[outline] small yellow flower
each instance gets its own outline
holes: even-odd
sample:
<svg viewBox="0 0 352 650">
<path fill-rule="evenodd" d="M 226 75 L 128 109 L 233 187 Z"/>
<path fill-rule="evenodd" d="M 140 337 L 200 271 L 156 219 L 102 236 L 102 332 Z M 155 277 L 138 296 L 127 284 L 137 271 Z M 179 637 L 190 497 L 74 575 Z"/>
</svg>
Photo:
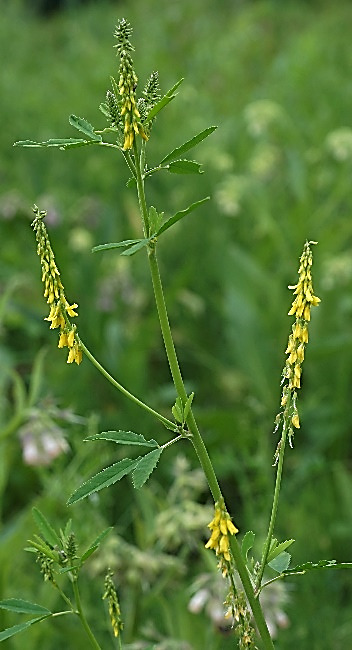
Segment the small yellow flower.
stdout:
<svg viewBox="0 0 352 650">
<path fill-rule="evenodd" d="M 68 347 L 72 348 L 74 344 L 75 338 L 75 331 L 73 328 L 69 333 L 67 337 L 67 343 Z"/>
<path fill-rule="evenodd" d="M 300 429 L 300 424 L 299 417 L 298 413 L 295 413 L 293 416 L 291 421 L 293 426 L 298 429 L 299 427 Z"/>
<path fill-rule="evenodd" d="M 68 339 L 67 334 L 65 331 L 61 331 L 59 340 L 58 347 L 61 348 L 68 346 Z"/>
</svg>

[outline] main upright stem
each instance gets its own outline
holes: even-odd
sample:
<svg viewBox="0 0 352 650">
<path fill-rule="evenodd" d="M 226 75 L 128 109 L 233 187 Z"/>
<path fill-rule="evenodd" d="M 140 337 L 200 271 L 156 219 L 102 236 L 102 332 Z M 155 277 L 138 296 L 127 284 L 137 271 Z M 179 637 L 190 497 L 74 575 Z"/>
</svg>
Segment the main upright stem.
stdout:
<svg viewBox="0 0 352 650">
<path fill-rule="evenodd" d="M 156 243 L 150 242 L 148 249 L 148 257 L 154 292 L 159 319 L 166 352 L 175 388 L 184 405 L 188 400 L 174 344 L 166 306 L 156 254 Z M 255 595 L 253 586 L 236 538 L 232 540 L 231 547 L 238 572 L 258 629 L 264 645 L 265 650 L 274 650 L 274 646 L 258 599 Z M 196 452 L 206 477 L 214 502 L 224 499 L 212 464 L 192 411 L 190 408 L 186 422 L 191 435 L 190 439 Z M 136 168 L 136 176 L 139 204 L 142 216 L 145 234 L 149 237 L 148 213 L 144 189 L 144 181 L 136 143 L 134 141 L 134 152 Z"/>
</svg>

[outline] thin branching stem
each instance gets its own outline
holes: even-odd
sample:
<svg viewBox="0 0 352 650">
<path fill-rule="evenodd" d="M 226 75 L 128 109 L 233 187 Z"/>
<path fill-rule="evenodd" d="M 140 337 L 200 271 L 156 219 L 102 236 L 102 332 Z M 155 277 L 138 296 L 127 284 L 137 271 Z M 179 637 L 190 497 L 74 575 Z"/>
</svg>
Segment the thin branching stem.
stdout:
<svg viewBox="0 0 352 650">
<path fill-rule="evenodd" d="M 112 377 L 106 370 L 97 360 L 76 333 L 76 337 L 82 350 L 92 363 L 111 384 L 116 388 L 125 396 L 142 408 L 162 422 L 164 426 L 177 433 L 177 428 L 175 424 L 146 404 L 129 391 Z"/>
<path fill-rule="evenodd" d="M 80 593 L 79 591 L 77 577 L 74 577 L 73 582 L 73 589 L 75 597 L 76 605 L 77 609 L 77 613 L 86 632 L 90 640 L 92 647 L 96 650 L 102 650 L 93 633 L 84 614 L 81 602 Z"/>
<path fill-rule="evenodd" d="M 255 589 L 257 594 L 259 593 L 264 572 L 270 550 L 270 547 L 273 534 L 278 508 L 282 476 L 284 456 L 287 437 L 287 422 L 284 420 L 282 434 L 280 442 L 279 452 L 275 485 L 272 508 L 271 513 L 267 536 L 263 549 L 262 557 L 259 570 L 257 575 Z"/>
</svg>

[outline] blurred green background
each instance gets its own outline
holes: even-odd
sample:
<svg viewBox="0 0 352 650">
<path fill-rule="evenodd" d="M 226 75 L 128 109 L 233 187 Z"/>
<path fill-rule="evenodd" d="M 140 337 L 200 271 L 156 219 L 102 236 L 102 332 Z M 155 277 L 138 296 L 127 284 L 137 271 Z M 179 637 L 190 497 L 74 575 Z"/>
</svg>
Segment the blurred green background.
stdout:
<svg viewBox="0 0 352 650">
<path fill-rule="evenodd" d="M 86 118 L 98 128 L 106 126 L 98 107 L 118 70 L 112 34 L 117 20 L 123 16 L 133 24 L 134 61 L 141 87 L 152 70 L 159 70 L 162 92 L 185 76 L 177 98 L 158 118 L 148 148 L 150 165 L 209 124 L 220 128 L 193 153 L 206 172 L 198 177 L 155 175 L 147 186 L 148 201 L 169 215 L 210 193 L 212 200 L 167 233 L 160 244 L 159 257 L 174 334 L 188 390 L 195 390 L 195 412 L 241 536 L 250 528 L 256 531 L 259 550 L 267 526 L 273 481 L 272 456 L 277 440 L 271 433 L 280 398 L 280 377 L 291 320 L 286 316 L 292 299 L 286 285 L 295 283 L 299 256 L 306 239 L 314 240 L 314 290 L 323 302 L 313 314 L 299 402 L 301 428 L 296 434 L 294 451 L 288 450 L 276 533 L 282 539 L 295 538 L 292 563 L 322 559 L 351 560 L 352 518 L 352 447 L 350 411 L 352 380 L 352 152 L 351 3 L 314 1 L 145 0 L 57 3 L 13 0 L 2 5 L 1 35 L 0 234 L 0 506 L 0 598 L 20 596 L 58 609 L 61 605 L 23 549 L 34 528 L 30 511 L 34 504 L 61 528 L 69 516 L 83 545 L 109 524 L 116 528 L 82 579 L 90 618 L 104 647 L 112 647 L 107 617 L 101 599 L 105 566 L 115 568 L 128 647 L 188 650 L 232 648 L 234 643 L 218 613 L 223 598 L 209 554 L 203 552 L 210 502 L 190 447 L 173 447 L 143 491 L 135 492 L 127 480 L 68 510 L 65 503 L 72 491 L 91 474 L 131 452 L 99 443 L 82 443 L 88 432 L 127 428 L 166 441 L 166 432 L 112 389 L 86 359 L 80 367 L 67 366 L 65 353 L 57 348 L 57 336 L 48 327 L 33 234 L 30 227 L 32 204 L 48 210 L 47 223 L 68 299 L 79 303 L 79 334 L 95 355 L 120 382 L 168 416 L 174 395 L 160 338 L 145 254 L 122 259 L 113 252 L 90 255 L 92 245 L 140 236 L 138 207 L 122 157 L 110 150 L 94 148 L 69 151 L 12 148 L 15 140 L 76 136 L 68 122 L 70 112 Z M 268 594 L 271 625 L 277 624 L 277 647 L 281 650 L 342 650 L 352 646 L 352 589 L 350 572 L 326 571 L 291 580 L 284 591 Z M 64 617 L 55 623 L 44 623 L 4 643 L 7 648 L 84 648 L 87 642 L 76 621 Z M 1 629 L 20 621 L 4 612 L 0 617 Z"/>
</svg>

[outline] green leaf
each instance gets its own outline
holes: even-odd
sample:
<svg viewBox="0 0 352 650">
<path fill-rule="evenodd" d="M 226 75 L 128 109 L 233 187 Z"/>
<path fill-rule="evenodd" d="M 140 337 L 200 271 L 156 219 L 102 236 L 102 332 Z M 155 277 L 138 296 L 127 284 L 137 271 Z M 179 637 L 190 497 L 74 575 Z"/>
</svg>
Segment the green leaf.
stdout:
<svg viewBox="0 0 352 650">
<path fill-rule="evenodd" d="M 181 78 L 164 96 L 160 99 L 150 111 L 147 116 L 144 122 L 148 122 L 152 119 L 171 101 L 177 96 L 173 94 L 183 81 L 185 79 Z"/>
<path fill-rule="evenodd" d="M 246 563 L 248 558 L 248 553 L 251 549 L 253 546 L 255 538 L 255 533 L 252 531 L 247 531 L 243 538 L 241 548 L 241 553 L 243 558 Z"/>
<path fill-rule="evenodd" d="M 193 148 L 212 133 L 216 130 L 217 126 L 212 126 L 207 128 L 190 139 L 180 146 L 173 150 L 168 154 L 164 157 L 160 163 L 162 165 L 169 161 L 174 160 L 187 151 Z"/>
<path fill-rule="evenodd" d="M 39 616 L 48 616 L 52 614 L 52 612 L 46 608 L 40 605 L 22 599 L 10 598 L 11 599 L 0 600 L 0 608 L 9 611 Z"/>
<path fill-rule="evenodd" d="M 352 569 L 352 563 L 339 563 L 335 560 L 321 560 L 316 563 L 311 562 L 307 562 L 297 566 L 290 569 L 286 569 L 284 572 L 285 575 L 302 574 L 312 570 L 331 569 Z"/>
<path fill-rule="evenodd" d="M 172 407 L 172 413 L 176 421 L 182 424 L 184 420 L 183 419 L 183 413 L 176 404 Z"/>
<path fill-rule="evenodd" d="M 287 569 L 290 563 L 291 559 L 291 555 L 285 551 L 283 551 L 280 555 L 276 556 L 272 561 L 268 563 L 271 568 L 278 573 L 281 573 Z"/>
<path fill-rule="evenodd" d="M 40 393 L 43 377 L 43 370 L 44 360 L 47 353 L 47 348 L 42 348 L 38 353 L 35 358 L 30 378 L 28 394 L 28 406 L 30 407 L 34 405 L 38 400 Z"/>
<path fill-rule="evenodd" d="M 151 232 L 155 232 L 160 228 L 162 221 L 164 213 L 158 213 L 155 207 L 154 206 L 150 206 L 149 211 L 149 218 L 150 230 Z"/>
<path fill-rule="evenodd" d="M 90 145 L 91 144 L 96 144 L 97 142 L 92 140 L 88 141 L 82 139 L 68 138 L 62 139 L 50 139 L 46 141 L 40 142 L 33 141 L 29 140 L 19 141 L 14 143 L 14 146 L 33 147 L 57 147 L 63 150 L 74 147 Z"/>
<path fill-rule="evenodd" d="M 67 503 L 71 505 L 95 492 L 112 485 L 129 473 L 134 470 L 139 460 L 139 458 L 133 460 L 126 458 L 106 468 L 83 483 L 70 497 Z"/>
<path fill-rule="evenodd" d="M 51 559 L 56 562 L 58 559 L 58 553 L 52 549 L 50 547 L 46 542 L 39 537 L 40 536 L 35 535 L 36 539 L 34 540 L 28 540 L 29 543 L 38 551 Z"/>
<path fill-rule="evenodd" d="M 200 174 L 205 173 L 201 169 L 201 164 L 195 161 L 183 160 L 176 160 L 167 165 L 167 169 L 170 173 L 181 174 Z"/>
<path fill-rule="evenodd" d="M 120 254 L 125 255 L 132 255 L 142 248 L 146 246 L 150 242 L 150 238 L 146 239 L 125 240 L 120 242 L 113 242 L 96 246 L 92 248 L 92 252 L 95 252 L 117 248 L 123 248 L 127 249 Z"/>
<path fill-rule="evenodd" d="M 187 418 L 193 402 L 194 396 L 194 392 L 192 392 L 189 397 L 188 397 L 184 407 L 183 412 L 184 421 L 186 421 Z"/>
<path fill-rule="evenodd" d="M 51 525 L 47 520 L 43 514 L 36 507 L 32 507 L 32 512 L 34 520 L 46 542 L 53 547 L 57 546 L 61 547 L 61 541 L 58 535 Z"/>
<path fill-rule="evenodd" d="M 48 614 L 47 616 L 43 616 L 32 619 L 24 623 L 16 625 L 12 627 L 6 629 L 0 632 L 0 642 L 5 640 L 23 631 L 35 623 L 39 622 L 43 620 L 49 616 Z"/>
<path fill-rule="evenodd" d="M 140 459 L 132 475 L 133 484 L 135 488 L 139 489 L 146 482 L 158 463 L 160 457 L 163 450 L 160 448 L 150 452 L 146 455 Z"/>
<path fill-rule="evenodd" d="M 275 540 L 276 544 L 275 545 L 270 551 L 267 560 L 268 565 L 275 557 L 276 557 L 294 543 L 295 539 L 291 539 L 283 542 L 279 544 L 277 544 L 277 540 Z"/>
<path fill-rule="evenodd" d="M 111 527 L 106 528 L 91 544 L 88 549 L 84 552 L 81 558 L 81 563 L 85 562 L 90 556 L 100 545 L 103 540 L 113 529 L 112 525 Z"/>
<path fill-rule="evenodd" d="M 102 141 L 102 137 L 94 132 L 94 127 L 87 121 L 83 118 L 78 117 L 72 114 L 69 117 L 69 122 L 73 127 L 82 132 L 92 140 L 97 141 Z"/>
<path fill-rule="evenodd" d="M 130 256 L 134 254 L 149 244 L 150 240 L 150 238 L 146 238 L 148 239 L 142 239 L 129 248 L 125 250 L 121 253 L 121 255 L 128 256 Z"/>
<path fill-rule="evenodd" d="M 167 220 L 159 229 L 155 235 L 158 236 L 164 232 L 177 222 L 183 218 L 188 214 L 194 210 L 199 206 L 205 202 L 209 200 L 210 197 L 206 197 L 201 200 L 195 202 L 183 210 L 178 212 Z"/>
<path fill-rule="evenodd" d="M 113 242 L 96 246 L 92 248 L 92 252 L 97 252 L 103 250 L 107 250 L 117 248 L 129 247 L 143 240 L 139 239 L 134 239 L 132 240 L 126 240 L 114 243 Z"/>
<path fill-rule="evenodd" d="M 86 438 L 85 440 L 103 440 L 112 441 L 118 444 L 124 444 L 144 446 L 151 447 L 159 447 L 158 443 L 153 439 L 147 441 L 142 434 L 138 434 L 130 431 L 120 431 L 112 431 L 102 432 Z"/>
</svg>

